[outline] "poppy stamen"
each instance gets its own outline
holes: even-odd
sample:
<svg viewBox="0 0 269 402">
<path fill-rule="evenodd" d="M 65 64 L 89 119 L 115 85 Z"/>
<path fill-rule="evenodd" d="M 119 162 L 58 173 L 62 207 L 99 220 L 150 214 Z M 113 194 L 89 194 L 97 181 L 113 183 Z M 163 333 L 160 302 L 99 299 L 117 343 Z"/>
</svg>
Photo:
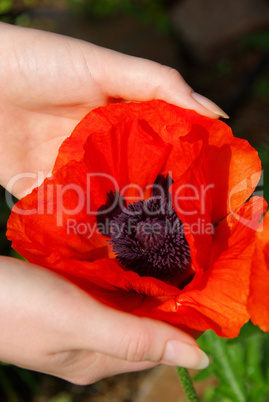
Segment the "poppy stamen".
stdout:
<svg viewBox="0 0 269 402">
<path fill-rule="evenodd" d="M 154 197 L 144 201 L 139 201 L 128 205 L 122 213 L 114 217 L 112 223 L 113 223 L 110 235 L 112 248 L 118 260 L 126 269 L 135 271 L 141 276 L 151 276 L 159 279 L 176 275 L 181 270 L 186 270 L 190 262 L 190 249 L 184 235 L 183 225 L 176 213 L 171 202 L 164 197 Z"/>
</svg>

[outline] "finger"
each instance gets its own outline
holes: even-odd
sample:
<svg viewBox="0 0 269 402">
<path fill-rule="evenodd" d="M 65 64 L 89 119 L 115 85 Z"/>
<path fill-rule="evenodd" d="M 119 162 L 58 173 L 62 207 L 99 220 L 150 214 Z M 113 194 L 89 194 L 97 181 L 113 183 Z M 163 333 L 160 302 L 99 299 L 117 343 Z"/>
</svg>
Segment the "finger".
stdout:
<svg viewBox="0 0 269 402">
<path fill-rule="evenodd" d="M 60 351 L 60 349 L 68 340 L 70 328 L 75 328 L 77 338 L 81 338 L 80 327 L 72 317 L 77 314 L 76 307 L 82 310 L 82 305 L 85 301 L 85 294 L 69 282 L 45 269 L 30 264 L 26 262 L 5 257 L 0 258 L 0 324 L 1 328 L 0 337 L 0 360 L 25 368 L 46 373 L 77 383 L 92 383 L 104 377 L 129 371 L 136 371 L 152 367 L 157 364 L 150 362 L 134 363 L 97 353 L 93 350 L 79 350 L 77 342 L 71 350 Z M 83 297 L 76 297 L 78 305 L 71 309 L 69 305 L 73 300 L 72 294 L 77 295 L 82 294 Z M 80 317 L 80 321 L 85 321 L 88 317 Z"/>
<path fill-rule="evenodd" d="M 189 85 L 184 80 L 178 71 L 170 67 L 162 65 L 152 61 L 136 57 L 126 55 L 107 49 L 89 46 L 85 42 L 84 46 L 86 58 L 88 53 L 90 57 L 94 51 L 94 58 L 97 62 L 98 69 L 93 66 L 91 71 L 105 92 L 110 96 L 116 98 L 121 98 L 126 100 L 143 101 L 154 99 L 161 99 L 181 107 L 194 110 L 201 114 L 214 118 L 223 117 L 228 119 L 228 115 L 214 103 L 202 95 L 195 93 Z"/>
<path fill-rule="evenodd" d="M 46 373 L 79 385 L 86 385 L 94 383 L 104 378 L 124 373 L 145 370 L 156 366 L 156 363 L 148 362 L 130 362 L 94 352 L 84 351 L 58 354 L 49 358 L 46 364 L 47 368 Z"/>
<path fill-rule="evenodd" d="M 208 364 L 208 358 L 201 350 L 195 340 L 189 335 L 167 324 L 152 319 L 139 317 L 112 309 L 100 303 L 86 294 L 83 303 L 79 295 L 79 300 L 73 299 L 71 304 L 77 307 L 76 325 L 73 326 L 72 336 L 69 337 L 69 341 L 68 350 L 79 346 L 79 349 L 94 350 L 100 353 L 131 362 L 143 362 L 147 361 L 191 368 L 205 368 Z"/>
<path fill-rule="evenodd" d="M 168 364 L 191 368 L 202 368 L 208 366 L 208 359 L 191 336 L 167 324 L 146 318 L 140 318 L 133 315 L 115 310 L 102 304 L 74 285 L 47 270 L 26 262 L 2 257 L 1 262 L 0 313 L 2 330 L 0 340 L 0 359 L 22 366 L 34 369 L 40 365 L 40 356 L 62 352 L 85 350 L 96 352 L 130 362 L 147 362 Z M 9 348 L 4 347 L 5 343 Z"/>
</svg>

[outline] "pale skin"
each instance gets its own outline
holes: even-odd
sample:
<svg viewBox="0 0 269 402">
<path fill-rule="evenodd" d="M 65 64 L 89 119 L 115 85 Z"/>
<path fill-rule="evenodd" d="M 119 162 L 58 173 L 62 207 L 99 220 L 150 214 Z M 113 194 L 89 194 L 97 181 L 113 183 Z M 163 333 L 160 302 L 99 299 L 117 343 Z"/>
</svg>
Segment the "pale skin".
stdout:
<svg viewBox="0 0 269 402">
<path fill-rule="evenodd" d="M 0 22 L 0 148 L 1 160 L 0 183 L 19 198 L 30 191 L 37 181 L 33 178 L 22 179 L 10 184 L 14 175 L 29 172 L 34 176 L 39 170 L 45 175 L 51 170 L 60 144 L 70 134 L 77 123 L 88 111 L 117 99 L 139 101 L 155 99 L 162 99 L 182 107 L 192 109 L 211 118 L 225 117 L 224 112 L 210 100 L 194 93 L 177 71 L 150 61 L 125 55 L 79 40 L 50 33 L 12 26 Z M 16 365 L 56 376 L 78 384 L 89 384 L 105 377 L 120 373 L 145 369 L 160 364 L 167 364 L 193 368 L 205 367 L 208 363 L 207 359 L 191 336 L 167 324 L 146 318 L 140 318 L 104 306 L 69 282 L 45 269 L 7 257 L 0 257 L 0 359 Z"/>
</svg>

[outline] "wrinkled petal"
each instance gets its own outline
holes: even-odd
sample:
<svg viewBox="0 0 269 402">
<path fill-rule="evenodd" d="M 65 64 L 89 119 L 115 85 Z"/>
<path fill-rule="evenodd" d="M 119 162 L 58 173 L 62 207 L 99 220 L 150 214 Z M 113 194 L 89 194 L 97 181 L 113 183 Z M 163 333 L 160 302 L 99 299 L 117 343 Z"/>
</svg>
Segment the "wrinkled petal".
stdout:
<svg viewBox="0 0 269 402">
<path fill-rule="evenodd" d="M 131 292 L 137 295 L 142 295 L 144 300 L 148 297 L 153 297 L 161 300 L 165 300 L 172 296 L 176 296 L 178 293 L 178 288 L 171 285 L 167 284 L 160 280 L 150 277 L 141 277 L 135 272 L 122 269 L 116 262 L 107 258 L 99 259 L 93 262 L 73 260 L 62 260 L 56 263 L 50 264 L 50 268 L 56 272 L 65 275 L 74 277 L 84 290 L 91 291 L 92 284 L 103 289 L 103 293 L 107 290 L 121 291 L 122 295 L 125 292 Z M 126 306 L 125 308 L 130 312 L 130 307 Z M 113 307 L 121 308 L 122 306 L 118 305 Z"/>
<path fill-rule="evenodd" d="M 248 142 L 233 136 L 229 127 L 220 121 L 209 121 L 207 131 L 204 127 L 197 124 L 192 126 L 192 131 L 181 140 L 182 154 L 189 154 L 190 145 L 199 143 L 203 144 L 200 150 L 192 160 L 192 166 L 188 167 L 192 170 L 195 163 L 195 171 L 204 171 L 206 175 L 206 182 L 194 184 L 200 184 L 196 189 L 203 203 L 203 193 L 210 191 L 211 203 L 211 219 L 212 223 L 216 223 L 238 207 L 251 196 L 259 181 L 261 173 L 261 163 L 256 150 L 252 148 Z M 190 176 L 187 182 L 193 184 L 193 180 Z M 196 176 L 193 172 L 192 177 Z M 183 180 L 181 179 L 181 185 Z"/>
<path fill-rule="evenodd" d="M 237 335 L 241 327 L 248 319 L 247 303 L 252 258 L 255 250 L 255 234 L 265 206 L 263 199 L 255 197 L 246 202 L 251 195 L 260 177 L 261 167 L 257 153 L 246 141 L 235 138 L 227 125 L 220 121 L 201 116 L 193 111 L 185 110 L 156 99 L 150 102 L 113 104 L 92 111 L 79 123 L 71 135 L 61 146 L 51 177 L 46 179 L 43 184 L 16 204 L 9 219 L 7 236 L 12 240 L 14 248 L 30 261 L 57 272 L 73 282 L 107 305 L 122 310 L 168 322 L 193 334 L 210 328 L 222 336 L 232 337 Z M 152 197 L 152 186 L 158 176 L 168 174 L 174 183 L 170 188 L 173 205 L 184 226 L 184 232 L 191 251 L 191 261 L 185 274 L 179 273 L 163 280 L 148 276 L 141 277 L 136 273 L 123 268 L 112 251 L 107 237 L 100 232 L 97 223 L 97 212 L 107 204 L 107 197 L 110 192 L 123 193 L 127 203 Z M 252 298 L 257 299 L 256 285 L 261 279 L 257 277 L 253 281 Z M 269 255 L 267 251 L 256 259 L 267 264 Z M 264 310 L 257 308 L 259 315 Z"/>
<path fill-rule="evenodd" d="M 192 262 L 195 268 L 196 272 L 201 268 L 205 270 L 207 269 L 210 259 L 211 248 L 212 244 L 213 226 L 211 222 L 212 206 L 212 185 L 210 182 L 205 155 L 202 151 L 199 156 L 194 161 L 190 167 L 172 187 L 171 192 L 173 205 L 179 217 L 183 223 L 185 236 L 190 247 L 191 252 Z"/>
<path fill-rule="evenodd" d="M 43 259 L 55 262 L 64 258 L 72 258 L 94 260 L 108 255 L 106 238 L 96 232 L 96 221 L 95 216 L 88 214 L 87 183 L 87 171 L 84 164 L 73 161 L 60 169 L 50 178 L 45 179 L 44 183 L 19 201 L 12 211 L 8 223 L 7 236 L 12 239 L 14 248 L 32 262 L 42 264 Z"/>
<path fill-rule="evenodd" d="M 181 136 L 186 135 L 189 131 L 191 127 L 192 117 L 197 118 L 198 115 L 194 112 L 190 111 L 186 113 L 184 109 L 180 109 L 173 105 L 169 105 L 165 102 L 157 100 L 153 101 L 138 103 L 116 103 L 98 108 L 92 111 L 77 125 L 72 134 L 60 147 L 58 156 L 53 170 L 57 170 L 71 160 L 81 160 L 84 155 L 84 145 L 89 135 L 96 135 L 101 134 L 110 130 L 112 126 L 116 125 L 123 119 L 141 120 L 154 132 L 164 137 L 163 139 L 167 144 L 177 140 Z M 177 123 L 179 130 L 175 133 L 168 133 L 166 129 L 167 125 L 172 126 Z"/>
<path fill-rule="evenodd" d="M 252 322 L 260 327 L 264 331 L 269 332 L 269 213 L 268 211 L 256 237 L 256 244 L 255 253 L 253 259 L 250 281 L 250 293 L 248 301 L 248 309 Z"/>
<path fill-rule="evenodd" d="M 266 206 L 263 198 L 254 197 L 219 224 L 216 229 L 212 247 L 215 253 L 212 253 L 210 268 L 203 274 L 199 273 L 191 283 L 184 288 L 181 294 L 177 298 L 177 302 L 184 307 L 188 306 L 198 311 L 206 317 L 219 325 L 219 330 L 217 327 L 213 328 L 220 336 L 232 337 L 237 336 L 242 325 L 249 320 L 249 316 L 246 307 L 246 303 L 249 290 L 249 280 L 251 265 L 255 244 L 255 234 L 259 226 L 259 222 Z M 201 325 L 195 327 L 202 331 L 206 329 Z M 228 237 L 223 234 L 229 232 Z"/>
<path fill-rule="evenodd" d="M 89 172 L 98 172 L 97 178 L 92 177 L 92 188 L 98 187 L 100 196 L 94 199 L 99 206 L 105 203 L 107 193 L 111 190 L 119 192 L 120 190 L 122 196 L 129 199 L 133 196 L 136 201 L 144 197 L 144 190 L 147 185 L 153 184 L 162 167 L 167 159 L 171 150 L 171 146 L 163 141 L 158 134 L 144 125 L 145 121 L 132 120 L 128 119 L 119 122 L 106 132 L 89 136 L 84 147 L 85 150 L 84 161 Z M 101 178 L 101 175 L 108 176 L 107 185 L 98 186 L 98 182 Z M 109 177 L 113 178 L 113 181 Z"/>
</svg>

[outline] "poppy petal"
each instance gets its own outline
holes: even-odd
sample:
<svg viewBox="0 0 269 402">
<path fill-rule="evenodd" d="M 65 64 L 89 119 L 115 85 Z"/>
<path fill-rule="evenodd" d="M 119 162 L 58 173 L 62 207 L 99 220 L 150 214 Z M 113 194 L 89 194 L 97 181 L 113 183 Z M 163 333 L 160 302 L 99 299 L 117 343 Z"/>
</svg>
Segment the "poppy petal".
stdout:
<svg viewBox="0 0 269 402">
<path fill-rule="evenodd" d="M 256 247 L 252 265 L 250 284 L 250 295 L 248 301 L 248 309 L 252 322 L 260 327 L 264 332 L 269 332 L 269 213 L 268 211 L 261 226 L 261 231 L 256 234 Z"/>
<path fill-rule="evenodd" d="M 181 139 L 182 155 L 189 154 L 189 148 L 202 142 L 203 146 L 200 150 L 196 152 L 196 158 L 199 158 L 200 166 L 197 166 L 196 171 L 201 170 L 205 170 L 207 175 L 207 181 L 205 190 L 210 189 L 212 206 L 211 217 L 212 223 L 216 223 L 237 208 L 251 196 L 259 181 L 261 173 L 261 163 L 256 150 L 252 148 L 248 142 L 233 136 L 229 127 L 221 121 L 211 121 L 207 122 L 208 127 L 206 131 L 206 124 L 202 121 L 203 125 L 194 124 L 189 134 Z M 192 164 L 195 160 L 194 154 L 192 155 Z M 201 192 L 201 186 L 196 190 Z M 193 183 L 191 181 L 186 183 Z"/>
<path fill-rule="evenodd" d="M 112 126 L 117 125 L 120 121 L 129 119 L 138 121 L 141 120 L 147 122 L 147 127 L 150 127 L 154 132 L 160 134 L 166 131 L 165 126 L 177 124 L 181 127 L 175 136 L 167 133 L 163 139 L 166 143 L 171 143 L 174 139 L 178 139 L 179 137 L 188 133 L 191 126 L 192 119 L 184 110 L 172 105 L 170 105 L 163 101 L 157 100 L 139 103 L 134 102 L 128 103 L 123 102 L 110 104 L 96 109 L 87 114 L 75 128 L 71 136 L 66 139 L 61 146 L 53 170 L 54 172 L 71 160 L 75 160 L 80 161 L 84 155 L 84 145 L 89 135 L 96 135 L 101 134 L 110 130 Z M 195 112 L 189 111 L 195 117 L 199 116 Z"/>
<path fill-rule="evenodd" d="M 226 124 L 156 100 L 142 103 L 119 103 L 93 110 L 79 123 L 72 135 L 61 145 L 51 178 L 47 178 L 42 185 L 20 201 L 13 210 L 8 225 L 8 236 L 13 242 L 13 246 L 30 261 L 59 273 L 78 285 L 103 302 L 115 308 L 168 322 L 191 333 L 212 329 L 221 336 L 233 337 L 237 335 L 241 326 L 248 320 L 247 302 L 252 257 L 255 249 L 255 232 L 265 207 L 263 199 L 255 197 L 246 202 L 258 181 L 261 168 L 257 154 L 246 141 L 234 138 Z M 174 181 L 171 190 L 172 197 L 181 189 L 179 205 L 173 197 L 174 208 L 184 225 L 185 235 L 191 251 L 191 261 L 187 260 L 192 274 L 184 284 L 179 284 L 177 274 L 163 280 L 150 276 L 140 276 L 135 272 L 125 269 L 113 253 L 106 237 L 96 227 L 96 216 L 106 204 L 108 193 L 112 189 L 111 178 L 116 182 L 119 190 L 129 197 L 128 201 L 135 202 L 138 187 L 144 191 L 144 197 L 138 193 L 141 206 L 152 194 L 148 189 L 158 176 L 169 174 Z M 177 271 L 182 250 L 175 241 L 173 264 Z M 207 233 L 201 226 L 194 230 L 200 219 L 207 228 Z M 148 248 L 152 247 L 151 238 L 146 238 Z M 96 228 L 89 237 L 88 226 Z M 170 257 L 164 247 L 166 264 Z M 74 224 L 70 229 L 70 218 Z M 162 239 L 167 240 L 162 231 Z"/>
<path fill-rule="evenodd" d="M 37 263 L 44 259 L 54 261 L 64 258 L 91 259 L 103 257 L 108 254 L 106 238 L 97 232 L 95 216 L 88 214 L 87 186 L 87 171 L 84 164 L 73 161 L 60 169 L 51 177 L 46 179 L 40 187 L 34 189 L 31 193 L 20 200 L 12 210 L 8 223 L 7 237 L 12 239 L 14 248 L 32 262 Z"/>
<path fill-rule="evenodd" d="M 103 194 L 103 198 L 96 201 L 99 205 L 104 203 L 107 193 L 111 190 L 121 191 L 121 195 L 130 201 L 130 197 L 136 197 L 135 201 L 144 197 L 144 190 L 147 185 L 153 184 L 156 178 L 169 155 L 171 149 L 171 145 L 164 142 L 157 133 L 147 126 L 145 121 L 125 119 L 116 124 L 108 131 L 89 136 L 84 147 L 85 150 L 84 161 L 89 172 L 98 172 L 97 182 L 101 175 L 108 176 L 114 180 L 107 180 L 108 186 L 99 186 L 99 192 Z M 99 185 L 96 183 L 93 187 Z"/>
<path fill-rule="evenodd" d="M 212 199 L 211 190 L 209 182 L 206 162 L 206 157 L 202 151 L 194 161 L 190 167 L 172 187 L 171 189 L 173 205 L 179 217 L 183 223 L 184 233 L 190 247 L 191 252 L 192 262 L 196 271 L 200 268 L 207 269 L 209 262 L 212 242 L 213 226 L 211 222 L 212 204 Z"/>
<path fill-rule="evenodd" d="M 217 251 L 212 253 L 211 262 L 211 266 L 203 275 L 200 271 L 192 282 L 183 289 L 181 294 L 177 298 L 177 302 L 184 306 L 189 306 L 198 311 L 213 322 L 219 325 L 219 328 L 215 327 L 213 328 L 219 336 L 223 336 L 232 337 L 237 336 L 241 327 L 249 318 L 246 307 L 246 303 L 248 294 L 251 263 L 255 245 L 255 231 L 259 226 L 259 222 L 266 206 L 264 200 L 258 197 L 253 197 L 250 201 L 235 211 L 235 214 L 230 215 L 216 227 L 212 248 Z M 206 330 L 201 324 L 195 329 Z"/>
</svg>

